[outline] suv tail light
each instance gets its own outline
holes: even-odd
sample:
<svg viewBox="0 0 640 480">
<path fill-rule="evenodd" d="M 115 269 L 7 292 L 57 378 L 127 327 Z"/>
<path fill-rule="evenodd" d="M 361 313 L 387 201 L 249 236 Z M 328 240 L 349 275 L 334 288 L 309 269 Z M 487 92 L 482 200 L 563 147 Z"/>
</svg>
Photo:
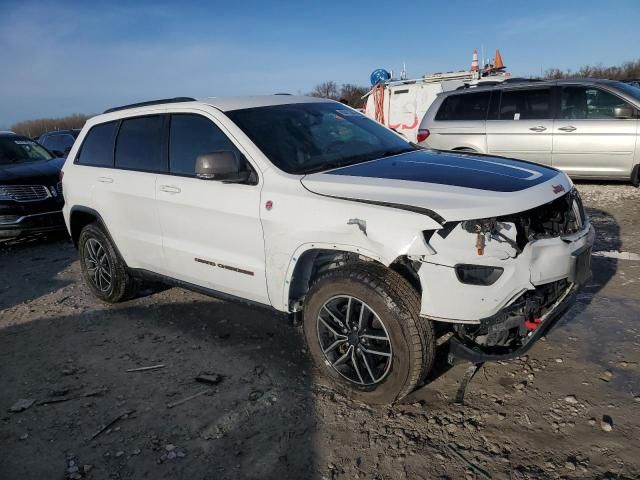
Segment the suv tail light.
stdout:
<svg viewBox="0 0 640 480">
<path fill-rule="evenodd" d="M 419 129 L 417 135 L 417 140 L 418 142 L 422 142 L 426 140 L 429 136 L 430 135 L 430 131 L 427 129 Z"/>
</svg>

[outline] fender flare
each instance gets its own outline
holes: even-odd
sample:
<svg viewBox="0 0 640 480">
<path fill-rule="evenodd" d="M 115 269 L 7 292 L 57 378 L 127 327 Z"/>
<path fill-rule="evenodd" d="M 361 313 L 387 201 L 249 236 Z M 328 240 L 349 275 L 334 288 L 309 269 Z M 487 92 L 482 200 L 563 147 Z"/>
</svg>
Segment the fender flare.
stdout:
<svg viewBox="0 0 640 480">
<path fill-rule="evenodd" d="M 283 296 L 281 300 L 286 311 L 290 313 L 292 311 L 289 302 L 291 293 L 292 281 L 293 275 L 300 259 L 306 252 L 313 250 L 332 250 L 353 253 L 366 257 L 385 266 L 391 264 L 393 260 L 389 260 L 365 248 L 353 245 L 335 243 L 311 242 L 305 243 L 296 248 L 289 261 L 284 280 Z"/>
<path fill-rule="evenodd" d="M 117 253 L 125 264 L 125 267 L 128 268 L 124 259 L 105 222 L 101 215 L 95 210 L 89 207 L 81 205 L 75 205 L 70 209 L 69 218 L 69 225 L 71 237 L 75 247 L 78 248 L 77 242 L 74 238 L 73 233 L 71 229 L 71 220 L 75 212 L 87 213 L 95 217 L 97 221 L 100 225 L 111 242 L 113 246 Z"/>
</svg>

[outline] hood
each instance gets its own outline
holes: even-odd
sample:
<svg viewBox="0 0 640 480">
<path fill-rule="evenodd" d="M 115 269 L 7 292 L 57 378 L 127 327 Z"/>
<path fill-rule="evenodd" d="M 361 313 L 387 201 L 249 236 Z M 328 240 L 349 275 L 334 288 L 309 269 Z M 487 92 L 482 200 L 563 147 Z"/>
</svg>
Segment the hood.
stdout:
<svg viewBox="0 0 640 480">
<path fill-rule="evenodd" d="M 64 163 L 64 159 L 58 158 L 45 161 L 38 161 L 4 165 L 0 165 L 0 184 L 40 184 L 49 185 L 57 183 L 59 179 L 59 173 Z"/>
<path fill-rule="evenodd" d="M 527 210 L 551 201 L 569 191 L 572 185 L 567 176 L 556 169 L 528 162 L 485 155 L 427 150 L 419 150 L 324 172 L 307 175 L 300 180 L 309 191 L 322 195 L 379 204 L 392 204 L 398 207 L 404 206 L 433 212 L 446 221 L 466 220 L 500 216 Z"/>
</svg>

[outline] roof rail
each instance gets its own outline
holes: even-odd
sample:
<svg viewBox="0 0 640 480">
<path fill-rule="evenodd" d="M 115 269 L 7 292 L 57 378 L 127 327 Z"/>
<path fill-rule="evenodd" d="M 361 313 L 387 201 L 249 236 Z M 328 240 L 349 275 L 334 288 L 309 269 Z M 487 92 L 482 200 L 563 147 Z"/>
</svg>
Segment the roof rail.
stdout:
<svg viewBox="0 0 640 480">
<path fill-rule="evenodd" d="M 174 98 L 162 99 L 143 102 L 135 103 L 127 105 L 116 107 L 111 108 L 104 111 L 104 114 L 132 108 L 154 105 L 172 103 L 186 102 L 195 101 L 195 98 L 187 97 L 176 97 Z"/>
</svg>

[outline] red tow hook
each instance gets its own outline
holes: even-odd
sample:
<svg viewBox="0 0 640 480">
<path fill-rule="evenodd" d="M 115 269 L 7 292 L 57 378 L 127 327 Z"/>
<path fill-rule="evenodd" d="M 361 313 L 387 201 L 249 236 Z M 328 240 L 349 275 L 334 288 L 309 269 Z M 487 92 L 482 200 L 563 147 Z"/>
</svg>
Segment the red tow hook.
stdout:
<svg viewBox="0 0 640 480">
<path fill-rule="evenodd" d="M 524 324 L 527 330 L 531 331 L 536 330 L 541 323 L 542 323 L 542 319 L 540 318 L 536 318 L 538 319 L 525 320 Z"/>
</svg>

